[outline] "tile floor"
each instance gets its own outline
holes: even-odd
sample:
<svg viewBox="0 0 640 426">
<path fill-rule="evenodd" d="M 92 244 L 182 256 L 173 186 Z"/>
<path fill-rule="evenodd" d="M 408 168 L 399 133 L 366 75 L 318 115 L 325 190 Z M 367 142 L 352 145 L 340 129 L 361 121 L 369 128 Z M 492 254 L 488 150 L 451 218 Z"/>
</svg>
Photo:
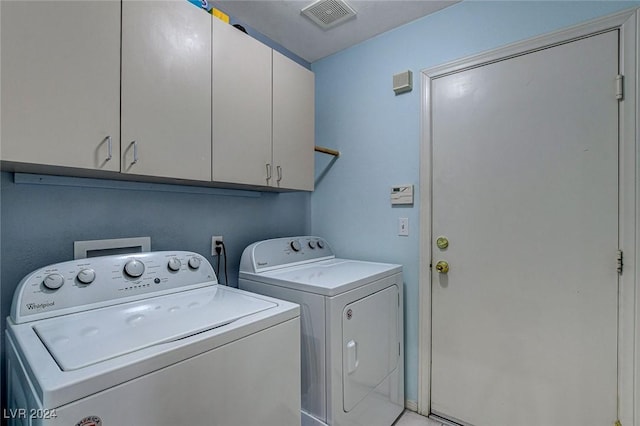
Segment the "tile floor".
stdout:
<svg viewBox="0 0 640 426">
<path fill-rule="evenodd" d="M 393 426 L 442 426 L 442 424 L 423 416 L 411 411 L 405 410 L 401 417 L 396 421 Z"/>
</svg>

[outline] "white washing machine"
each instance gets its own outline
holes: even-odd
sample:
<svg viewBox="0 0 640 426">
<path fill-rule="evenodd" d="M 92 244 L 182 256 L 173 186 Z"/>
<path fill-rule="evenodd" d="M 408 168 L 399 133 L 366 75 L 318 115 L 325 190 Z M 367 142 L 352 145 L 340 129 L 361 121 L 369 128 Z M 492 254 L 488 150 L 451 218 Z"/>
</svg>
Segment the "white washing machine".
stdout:
<svg viewBox="0 0 640 426">
<path fill-rule="evenodd" d="M 15 292 L 7 329 L 8 407 L 3 413 L 12 425 L 82 426 L 143 425 L 163 426 L 192 425 L 236 426 L 241 425 L 300 425 L 300 356 L 299 307 L 295 304 L 218 285 L 214 270 L 206 259 L 194 252 L 167 251 L 90 258 L 55 264 L 36 270 L 23 279 Z"/>
<path fill-rule="evenodd" d="M 361 426 L 390 426 L 404 410 L 403 280 L 401 266 L 336 258 L 329 244 L 322 238 L 306 236 L 301 237 L 273 239 L 255 243 L 245 249 L 241 258 L 239 286 L 243 289 L 296 303 L 301 306 L 302 406 L 302 425 Z"/>
</svg>

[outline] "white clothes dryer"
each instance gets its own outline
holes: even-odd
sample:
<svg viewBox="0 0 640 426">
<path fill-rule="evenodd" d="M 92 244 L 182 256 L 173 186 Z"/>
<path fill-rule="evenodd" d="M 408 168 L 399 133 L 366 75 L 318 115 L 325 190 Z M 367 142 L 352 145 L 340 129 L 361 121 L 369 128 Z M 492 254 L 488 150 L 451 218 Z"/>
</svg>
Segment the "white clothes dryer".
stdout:
<svg viewBox="0 0 640 426">
<path fill-rule="evenodd" d="M 167 251 L 80 259 L 40 268 L 24 278 L 15 292 L 7 328 L 8 406 L 4 413 L 11 425 L 81 426 L 92 425 L 152 425 L 156 426 L 199 425 L 235 426 L 240 425 L 300 426 L 300 355 L 299 308 L 295 304 L 218 285 L 214 270 L 205 258 L 193 252 Z"/>
<path fill-rule="evenodd" d="M 390 426 L 404 410 L 403 280 L 401 266 L 336 258 L 329 244 L 323 238 L 308 236 L 261 241 L 248 246 L 243 253 L 240 264 L 239 288 L 296 303 L 301 306 L 302 406 L 302 425 L 359 426 Z"/>
</svg>

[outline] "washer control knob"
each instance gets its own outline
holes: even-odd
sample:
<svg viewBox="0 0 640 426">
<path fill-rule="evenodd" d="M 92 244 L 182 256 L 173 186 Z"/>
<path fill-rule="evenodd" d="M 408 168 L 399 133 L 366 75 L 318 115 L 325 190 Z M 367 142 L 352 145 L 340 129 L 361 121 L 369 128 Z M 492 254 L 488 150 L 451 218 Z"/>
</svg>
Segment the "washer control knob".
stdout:
<svg viewBox="0 0 640 426">
<path fill-rule="evenodd" d="M 297 252 L 301 250 L 301 246 L 299 241 L 298 240 L 294 240 L 290 242 L 290 246 L 291 248 L 294 252 Z"/>
<path fill-rule="evenodd" d="M 55 274 L 50 274 L 45 277 L 43 281 L 43 285 L 47 288 L 51 290 L 56 290 L 60 288 L 64 283 L 64 278 L 61 274 L 53 273 Z"/>
<path fill-rule="evenodd" d="M 168 262 L 168 269 L 175 272 L 179 270 L 181 266 L 181 262 L 178 258 L 174 257 L 172 258 L 170 258 Z"/>
<path fill-rule="evenodd" d="M 317 247 L 321 249 L 323 249 L 325 245 L 323 241 L 321 240 L 317 240 Z"/>
<path fill-rule="evenodd" d="M 89 268 L 85 269 L 82 269 L 77 275 L 77 279 L 80 283 L 85 284 L 91 284 L 95 279 L 96 275 L 94 270 Z"/>
<path fill-rule="evenodd" d="M 191 257 L 188 262 L 189 267 L 193 269 L 198 269 L 200 266 L 201 262 L 200 258 L 196 257 Z"/>
<path fill-rule="evenodd" d="M 309 240 L 308 245 L 310 249 L 315 249 L 316 247 L 316 242 L 314 241 L 310 241 Z"/>
<path fill-rule="evenodd" d="M 141 276 L 144 272 L 145 268 L 144 264 L 141 261 L 134 259 L 127 261 L 124 267 L 124 271 L 126 275 L 133 278 L 137 278 Z"/>
</svg>

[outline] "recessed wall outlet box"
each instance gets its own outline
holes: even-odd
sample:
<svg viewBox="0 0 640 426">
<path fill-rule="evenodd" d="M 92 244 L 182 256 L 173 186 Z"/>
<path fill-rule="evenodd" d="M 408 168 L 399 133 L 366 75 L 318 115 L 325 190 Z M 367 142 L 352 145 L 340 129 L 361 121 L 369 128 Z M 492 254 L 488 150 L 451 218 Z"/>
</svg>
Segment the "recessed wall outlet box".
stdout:
<svg viewBox="0 0 640 426">
<path fill-rule="evenodd" d="M 74 260 L 101 256 L 134 253 L 151 252 L 151 237 L 135 237 L 131 238 L 108 239 L 98 240 L 74 241 Z"/>
<path fill-rule="evenodd" d="M 393 89 L 396 95 L 398 95 L 406 92 L 410 92 L 412 89 L 412 71 L 408 70 L 407 71 L 396 74 L 393 77 Z"/>
<path fill-rule="evenodd" d="M 413 204 L 413 195 L 414 185 L 400 185 L 391 187 L 391 205 L 409 205 Z"/>
</svg>

